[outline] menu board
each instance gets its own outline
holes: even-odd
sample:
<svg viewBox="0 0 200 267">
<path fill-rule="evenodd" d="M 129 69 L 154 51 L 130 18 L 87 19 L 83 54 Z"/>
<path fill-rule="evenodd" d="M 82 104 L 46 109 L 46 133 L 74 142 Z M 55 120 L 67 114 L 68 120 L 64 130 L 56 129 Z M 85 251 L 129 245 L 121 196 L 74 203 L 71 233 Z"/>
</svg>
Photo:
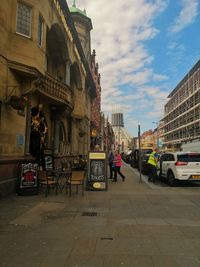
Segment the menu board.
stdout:
<svg viewBox="0 0 200 267">
<path fill-rule="evenodd" d="M 24 195 L 27 194 L 37 194 L 38 192 L 38 164 L 36 163 L 24 163 L 20 165 L 20 168 L 18 180 L 18 194 Z"/>
<path fill-rule="evenodd" d="M 87 179 L 86 190 L 92 190 L 96 191 L 101 190 L 107 190 L 107 162 L 106 153 L 104 152 L 89 152 L 88 161 L 88 175 Z"/>
<path fill-rule="evenodd" d="M 38 164 L 34 163 L 30 163 L 26 164 L 22 164 L 21 167 L 20 188 L 33 187 L 37 187 L 38 180 L 37 178 L 37 174 Z"/>
</svg>

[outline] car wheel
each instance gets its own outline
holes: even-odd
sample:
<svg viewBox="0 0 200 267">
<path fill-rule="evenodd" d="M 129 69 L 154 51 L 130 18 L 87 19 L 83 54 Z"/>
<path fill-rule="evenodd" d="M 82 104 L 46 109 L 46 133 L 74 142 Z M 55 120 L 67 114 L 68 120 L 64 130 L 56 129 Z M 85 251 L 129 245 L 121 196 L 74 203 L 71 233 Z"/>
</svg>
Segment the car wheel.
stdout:
<svg viewBox="0 0 200 267">
<path fill-rule="evenodd" d="M 167 178 L 170 186 L 175 186 L 176 180 L 175 182 L 175 178 L 173 172 L 169 171 L 167 175 Z"/>
</svg>

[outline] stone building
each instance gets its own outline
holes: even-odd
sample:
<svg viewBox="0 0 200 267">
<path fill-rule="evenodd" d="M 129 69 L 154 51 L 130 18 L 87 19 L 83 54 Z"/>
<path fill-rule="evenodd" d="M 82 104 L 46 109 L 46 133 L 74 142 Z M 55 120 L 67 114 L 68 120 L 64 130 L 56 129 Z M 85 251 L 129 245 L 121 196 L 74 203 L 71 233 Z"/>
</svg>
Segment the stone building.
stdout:
<svg viewBox="0 0 200 267">
<path fill-rule="evenodd" d="M 104 151 L 110 152 L 108 151 L 114 150 L 115 139 L 115 135 L 112 127 L 110 121 L 109 123 L 108 118 L 105 119 L 104 128 L 104 133 L 103 137 Z"/>
<path fill-rule="evenodd" d="M 153 148 L 154 144 L 154 132 L 152 130 L 148 130 L 141 134 L 141 138 L 140 143 L 141 141 L 141 147 L 144 148 Z"/>
<path fill-rule="evenodd" d="M 86 11 L 84 10 L 80 10 L 76 5 L 74 0 L 74 3 L 70 9 L 71 14 L 77 31 L 79 36 L 85 57 L 89 64 L 93 80 L 95 85 L 96 91 L 96 97 L 92 99 L 90 111 L 91 116 L 90 117 L 90 149 L 93 150 L 99 141 L 100 130 L 101 102 L 101 94 L 100 75 L 98 71 L 98 63 L 96 63 L 96 53 L 94 49 L 91 55 L 91 41 L 90 32 L 92 29 L 92 23 L 90 18 L 86 15 Z"/>
<path fill-rule="evenodd" d="M 95 147 L 100 141 L 101 127 L 100 128 L 101 120 L 101 94 L 100 73 L 98 72 L 99 66 L 98 68 L 98 63 L 96 63 L 95 56 L 96 58 L 96 53 L 94 49 L 91 58 L 91 69 L 96 88 L 96 99 L 95 97 L 91 105 L 91 132 L 90 130 L 91 140 L 90 148 L 92 151 Z"/>
<path fill-rule="evenodd" d="M 128 132 L 124 126 L 124 122 L 123 113 L 119 112 L 115 113 L 113 113 L 111 119 L 111 123 L 115 136 L 115 149 L 120 151 L 121 152 L 127 152 L 131 147 L 132 137 Z"/>
<path fill-rule="evenodd" d="M 91 103 L 96 94 L 96 88 L 90 71 L 88 54 L 86 52 L 78 30 L 65 0 L 26 0 L 22 1 L 14 0 L 1 0 L 0 37 L 0 137 L 0 195 L 15 191 L 19 163 L 32 158 L 44 167 L 44 154 L 48 149 L 54 158 L 54 164 L 60 166 L 62 160 L 81 154 L 87 154 L 90 144 L 90 115 Z M 86 50 L 90 50 L 90 39 L 87 39 Z"/>
</svg>

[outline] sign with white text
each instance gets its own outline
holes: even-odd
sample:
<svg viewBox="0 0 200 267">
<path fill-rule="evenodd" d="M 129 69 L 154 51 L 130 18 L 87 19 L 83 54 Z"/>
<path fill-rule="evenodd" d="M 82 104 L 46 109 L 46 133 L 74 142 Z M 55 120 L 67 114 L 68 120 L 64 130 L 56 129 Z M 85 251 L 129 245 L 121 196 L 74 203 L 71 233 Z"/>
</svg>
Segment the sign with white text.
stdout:
<svg viewBox="0 0 200 267">
<path fill-rule="evenodd" d="M 103 190 L 107 190 L 107 160 L 106 153 L 104 152 L 89 152 L 88 161 L 88 174 L 86 188 L 88 190 L 92 190 L 96 191 Z"/>
</svg>

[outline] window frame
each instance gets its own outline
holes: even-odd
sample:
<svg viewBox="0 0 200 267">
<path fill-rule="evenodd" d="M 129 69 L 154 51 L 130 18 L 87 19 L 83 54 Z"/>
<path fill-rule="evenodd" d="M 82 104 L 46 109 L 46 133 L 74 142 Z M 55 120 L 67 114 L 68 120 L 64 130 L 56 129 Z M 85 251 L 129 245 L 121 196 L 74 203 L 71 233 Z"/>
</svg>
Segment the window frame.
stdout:
<svg viewBox="0 0 200 267">
<path fill-rule="evenodd" d="M 33 7 L 30 5 L 26 3 L 21 1 L 17 1 L 16 16 L 16 34 L 21 35 L 19 36 L 27 37 L 25 38 L 31 39 L 32 35 L 32 16 L 33 12 L 32 11 Z M 19 4 L 23 5 L 29 8 L 30 8 L 30 26 L 29 31 L 30 29 L 29 35 L 27 35 L 18 31 L 18 16 Z"/>
</svg>

